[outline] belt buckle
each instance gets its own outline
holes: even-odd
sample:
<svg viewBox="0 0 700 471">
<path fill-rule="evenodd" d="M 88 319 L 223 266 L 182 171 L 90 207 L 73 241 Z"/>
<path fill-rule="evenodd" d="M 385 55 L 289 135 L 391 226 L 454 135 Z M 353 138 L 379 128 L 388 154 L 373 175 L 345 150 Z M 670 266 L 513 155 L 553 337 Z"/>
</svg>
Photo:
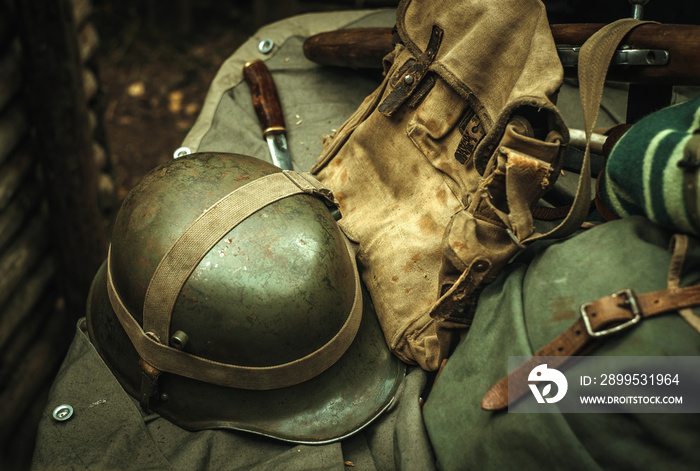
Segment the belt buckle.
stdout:
<svg viewBox="0 0 700 471">
<path fill-rule="evenodd" d="M 614 297 L 623 296 L 627 299 L 623 303 L 627 306 L 634 316 L 633 318 L 621 324 L 611 328 L 599 331 L 594 331 L 587 313 L 586 309 L 591 303 L 586 303 L 581 305 L 580 310 L 581 318 L 582 316 L 588 334 L 593 337 L 601 337 L 618 332 L 635 324 L 641 320 L 641 315 L 635 294 L 631 289 L 623 289 L 611 295 Z"/>
</svg>

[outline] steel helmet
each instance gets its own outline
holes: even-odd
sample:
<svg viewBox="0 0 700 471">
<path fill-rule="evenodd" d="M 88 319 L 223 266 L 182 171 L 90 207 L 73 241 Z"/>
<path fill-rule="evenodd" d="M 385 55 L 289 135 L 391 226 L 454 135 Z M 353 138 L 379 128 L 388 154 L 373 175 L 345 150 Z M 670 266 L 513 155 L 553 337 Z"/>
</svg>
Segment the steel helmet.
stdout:
<svg viewBox="0 0 700 471">
<path fill-rule="evenodd" d="M 331 214 L 337 207 L 331 193 L 309 175 L 284 170 L 260 160 L 238 154 L 197 153 L 168 162 L 146 175 L 125 199 L 116 218 L 109 255 L 93 281 L 88 300 L 87 321 L 90 340 L 127 392 L 140 400 L 142 406 L 186 429 L 226 428 L 252 432 L 296 443 L 324 443 L 344 438 L 364 427 L 389 406 L 405 372 L 405 366 L 389 352 L 369 299 L 359 279 L 352 248 Z"/>
</svg>

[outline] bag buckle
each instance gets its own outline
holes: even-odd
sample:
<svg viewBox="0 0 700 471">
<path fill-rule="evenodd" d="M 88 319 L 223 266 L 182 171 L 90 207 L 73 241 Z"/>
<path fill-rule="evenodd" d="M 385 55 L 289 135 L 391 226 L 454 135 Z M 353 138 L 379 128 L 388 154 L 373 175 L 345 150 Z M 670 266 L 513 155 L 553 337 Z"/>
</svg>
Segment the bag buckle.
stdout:
<svg viewBox="0 0 700 471">
<path fill-rule="evenodd" d="M 601 337 L 618 332 L 635 324 L 641 320 L 641 312 L 634 292 L 630 289 L 623 289 L 611 295 L 613 297 L 617 297 L 624 296 L 624 300 L 622 304 L 630 310 L 634 317 L 627 321 L 614 327 L 607 329 L 598 331 L 594 331 L 588 314 L 586 310 L 592 303 L 586 303 L 581 305 L 580 310 L 581 318 L 582 316 L 588 334 L 593 337 Z"/>
</svg>

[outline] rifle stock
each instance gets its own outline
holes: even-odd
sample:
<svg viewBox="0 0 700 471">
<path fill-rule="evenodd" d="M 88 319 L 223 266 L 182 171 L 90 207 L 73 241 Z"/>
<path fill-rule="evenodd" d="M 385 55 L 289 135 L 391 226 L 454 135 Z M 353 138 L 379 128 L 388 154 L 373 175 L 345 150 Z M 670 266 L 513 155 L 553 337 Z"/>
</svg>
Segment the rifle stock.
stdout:
<svg viewBox="0 0 700 471">
<path fill-rule="evenodd" d="M 668 52 L 669 59 L 666 65 L 611 66 L 606 80 L 638 84 L 673 85 L 700 85 L 700 62 L 697 55 L 700 50 L 700 25 L 644 24 L 631 31 L 623 42 L 622 46 L 637 49 L 660 49 Z M 323 65 L 358 68 L 381 68 L 383 57 L 393 49 L 392 28 L 356 28 L 325 32 L 309 37 L 304 44 L 304 53 L 308 59 Z M 580 46 L 593 34 L 601 28 L 604 24 L 552 24 L 551 28 L 553 37 L 557 46 Z M 576 67 L 565 67 L 565 76 L 577 77 Z"/>
<path fill-rule="evenodd" d="M 323 65 L 340 67 L 363 68 L 382 68 L 382 57 L 393 50 L 392 35 L 392 28 L 370 27 L 366 28 L 352 28 L 326 32 L 317 34 L 306 39 L 303 46 L 304 55 L 310 60 Z"/>
</svg>

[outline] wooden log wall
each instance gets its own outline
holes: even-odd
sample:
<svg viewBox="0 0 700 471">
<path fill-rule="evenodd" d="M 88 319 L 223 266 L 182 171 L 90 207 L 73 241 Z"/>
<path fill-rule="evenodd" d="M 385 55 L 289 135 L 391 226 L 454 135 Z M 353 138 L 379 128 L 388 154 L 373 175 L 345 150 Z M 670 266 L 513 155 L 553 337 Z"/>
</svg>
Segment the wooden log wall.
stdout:
<svg viewBox="0 0 700 471">
<path fill-rule="evenodd" d="M 41 138 L 37 125 L 37 109 L 28 104 L 25 71 L 26 58 L 22 49 L 20 13 L 14 0 L 0 0 L 0 470 L 28 469 L 34 444 L 37 425 L 51 385 L 73 337 L 76 319 L 85 313 L 67 310 L 65 287 L 60 281 L 61 244 L 56 243 L 57 236 L 48 200 L 51 193 L 42 164 L 46 156 L 40 156 L 35 142 Z M 96 60 L 99 38 L 90 20 L 92 5 L 90 0 L 71 0 L 82 71 L 82 85 L 88 106 L 85 110 L 89 131 L 93 137 L 91 147 L 97 173 L 93 194 L 97 194 L 102 227 L 95 227 L 95 237 L 101 238 L 116 206 L 115 184 L 101 128 L 100 94 Z"/>
</svg>

